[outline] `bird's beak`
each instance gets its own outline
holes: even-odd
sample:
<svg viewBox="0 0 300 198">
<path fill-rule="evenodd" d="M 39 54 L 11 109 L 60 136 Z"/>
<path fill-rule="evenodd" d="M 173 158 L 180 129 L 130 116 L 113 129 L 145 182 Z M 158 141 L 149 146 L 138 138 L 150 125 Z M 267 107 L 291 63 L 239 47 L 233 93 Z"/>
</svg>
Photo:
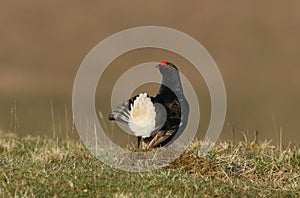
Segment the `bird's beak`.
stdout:
<svg viewBox="0 0 300 198">
<path fill-rule="evenodd" d="M 162 65 L 159 64 L 154 67 L 157 68 L 158 68 Z"/>
</svg>

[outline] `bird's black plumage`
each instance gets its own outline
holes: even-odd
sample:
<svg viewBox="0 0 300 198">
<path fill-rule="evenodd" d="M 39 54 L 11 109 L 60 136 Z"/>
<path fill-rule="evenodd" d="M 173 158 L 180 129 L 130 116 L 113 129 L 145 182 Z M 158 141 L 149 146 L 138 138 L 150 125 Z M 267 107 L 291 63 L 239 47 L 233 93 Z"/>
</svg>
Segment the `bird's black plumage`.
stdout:
<svg viewBox="0 0 300 198">
<path fill-rule="evenodd" d="M 155 128 L 150 137 L 142 138 L 138 136 L 138 144 L 140 144 L 140 140 L 147 143 L 147 148 L 153 148 L 163 146 L 167 146 L 170 144 L 181 135 L 187 125 L 189 112 L 189 106 L 187 101 L 184 95 L 180 79 L 178 70 L 176 66 L 169 62 L 163 61 L 157 66 L 162 76 L 162 82 L 159 91 L 155 97 L 150 97 L 151 101 L 154 105 L 156 114 L 155 121 Z M 117 107 L 113 112 L 109 114 L 109 120 L 115 120 L 124 124 L 128 124 L 130 116 L 131 107 L 134 102 L 138 96 L 135 96 Z"/>
</svg>

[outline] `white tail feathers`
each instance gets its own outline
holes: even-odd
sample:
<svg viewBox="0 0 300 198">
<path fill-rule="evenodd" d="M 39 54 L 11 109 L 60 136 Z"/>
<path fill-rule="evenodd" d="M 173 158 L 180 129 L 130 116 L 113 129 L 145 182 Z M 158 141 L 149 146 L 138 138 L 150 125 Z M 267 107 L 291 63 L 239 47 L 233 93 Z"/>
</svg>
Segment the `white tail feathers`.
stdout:
<svg viewBox="0 0 300 198">
<path fill-rule="evenodd" d="M 129 119 L 129 128 L 133 131 L 136 136 L 140 136 L 144 138 L 146 137 L 150 137 L 154 131 L 155 127 L 155 119 L 156 115 L 155 108 L 150 98 L 151 97 L 148 97 L 146 93 L 141 93 L 136 98 L 131 106 L 130 114 Z"/>
</svg>

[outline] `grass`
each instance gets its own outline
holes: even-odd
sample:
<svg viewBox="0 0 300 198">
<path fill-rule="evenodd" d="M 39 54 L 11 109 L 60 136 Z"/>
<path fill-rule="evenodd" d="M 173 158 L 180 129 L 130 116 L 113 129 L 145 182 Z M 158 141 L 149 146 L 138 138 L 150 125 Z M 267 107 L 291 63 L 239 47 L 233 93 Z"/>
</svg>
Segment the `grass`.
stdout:
<svg viewBox="0 0 300 198">
<path fill-rule="evenodd" d="M 196 142 L 179 158 L 165 168 L 145 173 L 135 173 L 125 172 L 113 169 L 102 163 L 90 154 L 86 148 L 79 142 L 67 140 L 63 141 L 57 141 L 45 138 L 35 137 L 19 137 L 13 134 L 2 132 L 0 142 L 0 197 L 7 197 L 136 197 L 209 197 L 213 196 L 230 197 L 300 197 L 300 148 L 295 148 L 281 151 L 267 143 L 256 144 L 249 142 L 241 142 L 237 144 L 230 142 L 219 142 L 207 156 L 198 158 L 197 153 L 200 142 Z"/>
</svg>

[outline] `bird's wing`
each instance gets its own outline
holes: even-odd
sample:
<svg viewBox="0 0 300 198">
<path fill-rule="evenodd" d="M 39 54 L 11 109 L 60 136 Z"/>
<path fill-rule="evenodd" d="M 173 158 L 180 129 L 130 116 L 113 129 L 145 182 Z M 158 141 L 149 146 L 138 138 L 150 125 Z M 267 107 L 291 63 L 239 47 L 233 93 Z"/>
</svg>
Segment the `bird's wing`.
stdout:
<svg viewBox="0 0 300 198">
<path fill-rule="evenodd" d="M 178 130 L 174 136 L 174 140 L 176 140 L 184 131 L 186 127 L 188 122 L 189 112 L 189 105 L 186 99 L 184 98 L 182 99 L 180 99 L 181 111 L 180 122 Z"/>
<path fill-rule="evenodd" d="M 151 100 L 154 105 L 156 115 L 155 120 L 155 126 L 154 133 L 155 133 L 161 129 L 164 125 L 166 121 L 167 117 L 167 112 L 164 106 L 156 101 L 156 98 L 152 97 L 151 96 Z"/>
<path fill-rule="evenodd" d="M 174 128 L 176 129 L 168 130 L 162 130 L 158 131 L 151 141 L 150 142 L 147 147 L 147 149 L 154 148 L 160 145 L 169 138 L 173 136 L 176 132 L 178 128 Z"/>
<path fill-rule="evenodd" d="M 189 111 L 189 106 L 187 102 L 184 97 L 180 102 L 178 100 L 174 100 L 170 101 L 167 103 L 165 103 L 166 108 L 169 113 L 168 119 L 163 121 L 159 121 L 161 122 L 160 128 L 158 130 L 153 136 L 148 146 L 148 148 L 153 148 L 159 146 L 168 146 L 171 144 L 182 134 L 186 127 L 188 121 Z"/>
</svg>

